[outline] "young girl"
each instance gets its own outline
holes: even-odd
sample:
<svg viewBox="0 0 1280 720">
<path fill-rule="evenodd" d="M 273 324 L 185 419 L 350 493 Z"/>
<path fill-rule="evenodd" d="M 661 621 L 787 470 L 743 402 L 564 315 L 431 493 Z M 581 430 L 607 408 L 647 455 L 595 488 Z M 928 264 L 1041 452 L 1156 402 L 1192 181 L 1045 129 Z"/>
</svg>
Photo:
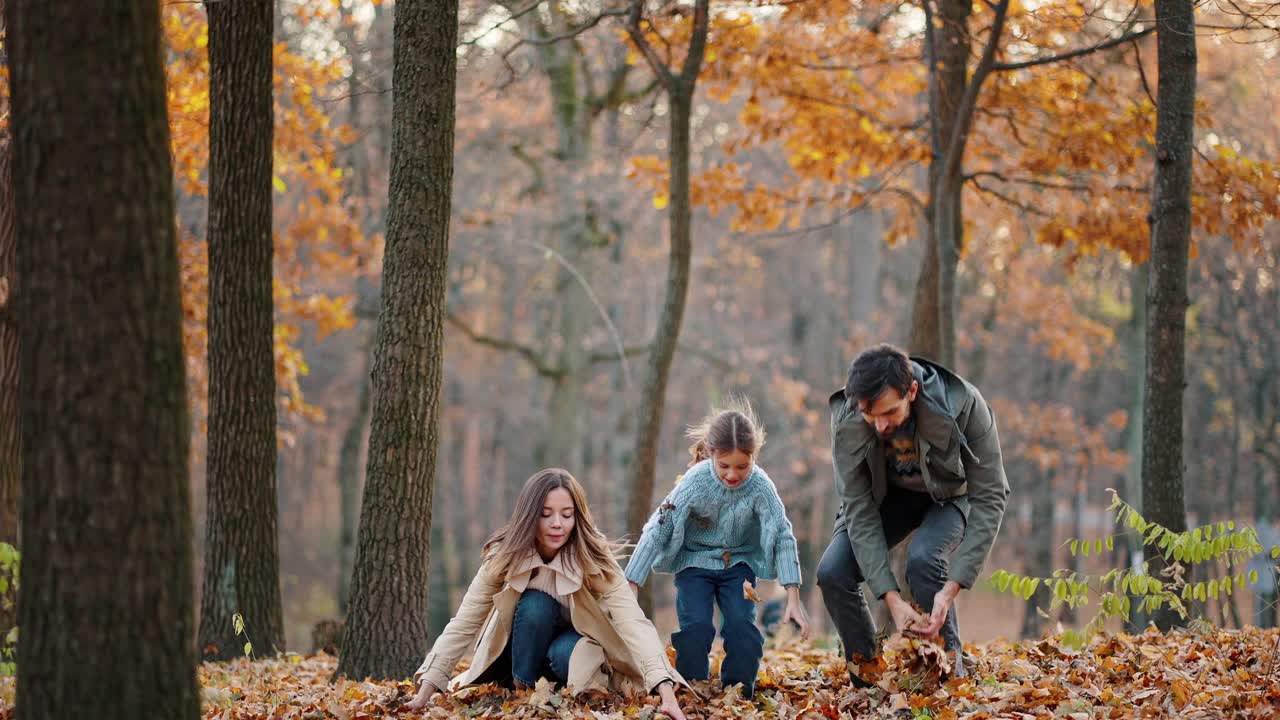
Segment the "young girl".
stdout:
<svg viewBox="0 0 1280 720">
<path fill-rule="evenodd" d="M 723 619 L 720 630 L 726 655 L 720 670 L 724 686 L 741 683 L 744 697 L 751 698 L 763 651 L 764 638 L 755 624 L 755 603 L 746 597 L 745 584 L 775 577 L 787 590 L 787 602 L 782 621 L 794 620 L 807 640 L 809 629 L 808 618 L 799 598 L 800 571 L 796 540 L 774 483 L 754 462 L 765 436 L 746 401 L 737 401 L 729 409 L 714 413 L 686 434 L 693 442 L 691 467 L 645 525 L 625 572 L 634 590 L 644 583 L 651 569 L 675 574 L 677 614 L 680 630 L 672 635 L 677 671 L 688 679 L 709 679 L 709 655 L 714 638 L 713 605 L 719 605 Z"/>
<path fill-rule="evenodd" d="M 570 686 L 575 692 L 593 687 L 617 689 L 637 688 L 662 695 L 661 711 L 674 720 L 685 720 L 674 693 L 675 683 L 686 684 L 668 662 L 656 630 L 639 607 L 605 538 L 595 527 L 581 486 L 566 470 L 550 469 L 538 472 L 526 481 L 509 522 L 489 539 L 482 550 L 484 561 L 453 617 L 414 676 L 421 688 L 407 708 L 422 709 L 437 691 L 490 682 L 531 688 L 541 676 Z M 471 667 L 450 682 L 455 666 L 465 652 L 475 647 Z"/>
</svg>

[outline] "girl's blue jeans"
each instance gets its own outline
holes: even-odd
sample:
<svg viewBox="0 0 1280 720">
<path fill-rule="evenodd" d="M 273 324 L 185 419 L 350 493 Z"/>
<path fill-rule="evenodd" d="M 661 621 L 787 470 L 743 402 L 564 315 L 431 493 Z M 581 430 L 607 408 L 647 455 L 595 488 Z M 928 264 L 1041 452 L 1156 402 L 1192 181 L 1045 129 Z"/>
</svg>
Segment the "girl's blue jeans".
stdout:
<svg viewBox="0 0 1280 720">
<path fill-rule="evenodd" d="M 744 698 L 751 698 L 763 654 L 764 637 L 756 625 L 756 603 L 744 597 L 743 581 L 756 582 L 755 574 L 748 565 L 741 563 L 722 570 L 689 568 L 677 573 L 675 577 L 677 615 L 681 630 L 672 635 L 672 644 L 676 652 L 676 670 L 689 680 L 706 680 L 710 676 L 709 657 L 716 631 L 713 621 L 713 610 L 718 604 L 722 617 L 720 631 L 726 655 L 721 667 L 721 679 L 725 686 L 742 683 Z"/>
</svg>

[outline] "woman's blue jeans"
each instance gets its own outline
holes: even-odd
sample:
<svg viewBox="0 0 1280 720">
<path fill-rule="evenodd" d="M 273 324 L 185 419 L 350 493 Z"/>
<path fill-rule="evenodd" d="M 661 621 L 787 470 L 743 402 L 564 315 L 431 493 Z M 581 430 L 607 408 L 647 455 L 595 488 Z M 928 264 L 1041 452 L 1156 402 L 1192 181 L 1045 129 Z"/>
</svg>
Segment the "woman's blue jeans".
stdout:
<svg viewBox="0 0 1280 720">
<path fill-rule="evenodd" d="M 476 680 L 477 684 L 492 682 L 506 686 L 533 687 L 541 676 L 562 684 L 567 681 L 569 664 L 575 646 L 582 636 L 574 630 L 558 601 L 546 593 L 536 590 L 527 590 L 521 595 L 514 612 L 511 635 L 503 652 Z"/>
<path fill-rule="evenodd" d="M 725 686 L 742 683 L 744 698 L 751 698 L 763 654 L 764 637 L 755 623 L 756 604 L 744 597 L 743 582 L 748 580 L 754 585 L 757 577 L 748 565 L 741 563 L 722 570 L 688 568 L 675 575 L 677 613 L 680 630 L 671 636 L 676 653 L 676 670 L 687 679 L 706 680 L 710 676 L 709 656 L 716 631 L 713 621 L 714 606 L 719 605 L 722 617 L 720 630 L 726 655 L 721 667 L 721 679 Z"/>
</svg>

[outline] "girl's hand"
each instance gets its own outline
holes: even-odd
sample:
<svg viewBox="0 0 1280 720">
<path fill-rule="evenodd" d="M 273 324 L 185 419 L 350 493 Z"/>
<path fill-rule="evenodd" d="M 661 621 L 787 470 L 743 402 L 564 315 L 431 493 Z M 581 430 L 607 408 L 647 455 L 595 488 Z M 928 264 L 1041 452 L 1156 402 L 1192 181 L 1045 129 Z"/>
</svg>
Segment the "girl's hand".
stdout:
<svg viewBox="0 0 1280 720">
<path fill-rule="evenodd" d="M 659 691 L 661 698 L 661 703 L 659 711 L 672 720 L 687 720 L 675 696 L 672 681 L 665 681 L 659 685 Z"/>
<path fill-rule="evenodd" d="M 798 586 L 787 587 L 787 600 L 782 622 L 794 621 L 799 627 L 802 640 L 808 640 L 810 635 L 810 626 L 806 611 L 800 599 Z"/>
<path fill-rule="evenodd" d="M 419 710 L 425 707 L 431 702 L 432 698 L 438 691 L 430 682 L 423 681 L 416 696 L 402 707 L 411 710 Z"/>
</svg>

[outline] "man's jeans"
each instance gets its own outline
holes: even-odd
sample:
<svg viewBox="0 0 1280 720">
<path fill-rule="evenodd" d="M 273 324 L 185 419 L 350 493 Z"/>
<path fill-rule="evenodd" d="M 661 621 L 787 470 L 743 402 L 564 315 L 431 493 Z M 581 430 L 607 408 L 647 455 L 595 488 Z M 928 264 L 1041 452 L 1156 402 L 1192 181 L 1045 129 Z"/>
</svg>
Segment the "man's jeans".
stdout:
<svg viewBox="0 0 1280 720">
<path fill-rule="evenodd" d="M 526 590 L 521 595 L 514 612 L 511 635 L 503 652 L 476 680 L 477 685 L 491 682 L 510 687 L 513 682 L 519 687 L 533 687 L 541 676 L 563 684 L 567 681 L 570 658 L 578 640 L 582 637 L 565 617 L 563 609 L 559 602 L 546 593 L 536 590 Z"/>
<path fill-rule="evenodd" d="M 965 527 L 963 513 L 952 503 L 936 503 L 928 495 L 891 486 L 879 510 L 888 547 L 895 547 L 914 530 L 915 534 L 908 547 L 906 566 L 907 581 L 915 601 L 927 612 L 931 611 L 934 597 L 947 581 L 950 556 L 963 539 Z M 878 653 L 875 641 L 876 628 L 860 587 L 864 578 L 851 548 L 847 532 L 843 529 L 834 535 L 819 564 L 815 578 L 844 646 L 846 659 L 856 656 L 869 659 Z M 952 605 L 941 632 L 947 650 L 957 652 L 957 674 L 964 673 L 958 661 L 960 646 L 956 608 Z"/>
<path fill-rule="evenodd" d="M 721 634 L 726 655 L 721 666 L 721 679 L 725 686 L 742 683 L 744 698 L 751 698 L 763 654 L 764 638 L 755 623 L 756 604 L 744 596 L 743 583 L 748 580 L 754 585 L 757 577 L 748 565 L 740 563 L 724 570 L 689 568 L 677 573 L 675 577 L 677 615 L 681 630 L 672 635 L 672 644 L 676 652 L 676 670 L 689 680 L 706 680 L 710 677 L 709 657 L 716 631 L 713 622 L 714 605 L 718 605 L 722 615 Z"/>
</svg>

